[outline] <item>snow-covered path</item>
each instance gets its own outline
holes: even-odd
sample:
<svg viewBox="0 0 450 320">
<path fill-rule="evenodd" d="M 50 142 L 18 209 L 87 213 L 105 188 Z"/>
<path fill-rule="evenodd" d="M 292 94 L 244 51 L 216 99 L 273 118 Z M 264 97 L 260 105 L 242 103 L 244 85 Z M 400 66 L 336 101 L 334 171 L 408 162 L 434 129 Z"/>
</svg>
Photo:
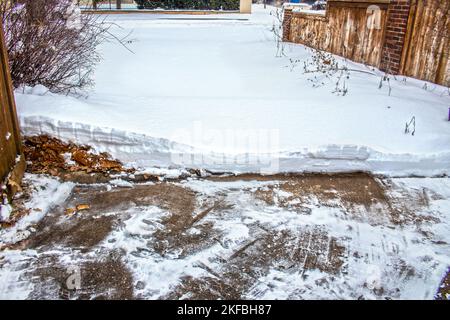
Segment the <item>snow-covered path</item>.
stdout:
<svg viewBox="0 0 450 320">
<path fill-rule="evenodd" d="M 270 13 L 274 8 L 265 10 L 255 5 L 253 15 L 230 14 L 199 17 L 160 15 L 121 15 L 110 17 L 119 27 L 114 29 L 121 37 L 132 31 L 130 38 L 136 40 L 129 45 L 132 53 L 111 42 L 101 47 L 104 59 L 97 68 L 95 86 L 87 99 L 45 94 L 38 88 L 25 90 L 29 94 L 16 93 L 22 127 L 26 134 L 43 132 L 93 145 L 135 165 L 147 167 L 153 165 L 181 165 L 231 171 L 324 171 L 365 170 L 396 175 L 409 174 L 429 175 L 450 173 L 450 122 L 446 121 L 450 100 L 448 88 L 428 84 L 428 90 L 423 89 L 424 83 L 413 79 L 392 81 L 392 92 L 390 96 L 386 85 L 379 90 L 381 72 L 348 62 L 350 68 L 372 72 L 378 76 L 353 71 L 346 82 L 349 92 L 345 97 L 334 94 L 335 80 L 325 79 L 324 86 L 313 88 L 310 80 L 313 75 L 302 73 L 303 62 L 310 58 L 310 52 L 301 45 L 286 44 L 286 57 L 277 58 L 272 26 L 274 18 Z M 416 135 L 404 134 L 405 124 L 416 117 Z M 290 58 L 299 60 L 297 67 L 291 70 Z M 261 161 L 248 160 L 248 154 L 255 155 Z M 186 154 L 202 156 L 187 160 Z"/>
<path fill-rule="evenodd" d="M 450 264 L 450 178 L 424 178 L 378 179 L 366 174 L 266 176 L 255 175 L 190 178 L 176 182 L 167 181 L 119 186 L 115 179 L 109 183 L 89 185 L 64 182 L 45 176 L 28 174 L 25 180 L 29 186 L 21 200 L 31 213 L 13 227 L 0 230 L 0 299 L 7 299 L 243 299 L 433 299 Z M 80 289 L 69 288 L 70 280 L 78 274 L 80 278 Z M 83 205 L 89 209 L 73 213 L 79 205 Z"/>
</svg>

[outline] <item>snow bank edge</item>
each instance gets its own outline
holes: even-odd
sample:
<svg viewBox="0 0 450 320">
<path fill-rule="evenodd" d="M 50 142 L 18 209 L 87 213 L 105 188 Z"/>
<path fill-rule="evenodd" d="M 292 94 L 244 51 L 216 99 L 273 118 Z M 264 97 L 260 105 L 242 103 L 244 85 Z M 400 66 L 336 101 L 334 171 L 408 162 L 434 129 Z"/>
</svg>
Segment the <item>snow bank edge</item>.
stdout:
<svg viewBox="0 0 450 320">
<path fill-rule="evenodd" d="M 45 134 L 66 141 L 90 145 L 100 152 L 107 152 L 127 165 L 141 168 L 156 167 L 196 167 L 218 172 L 249 173 L 260 173 L 267 174 L 288 172 L 292 173 L 311 172 L 346 172 L 363 171 L 395 177 L 410 176 L 450 176 L 450 151 L 434 154 L 387 154 L 364 146 L 346 145 L 327 145 L 314 150 L 303 149 L 297 152 L 281 152 L 269 155 L 263 155 L 264 161 L 253 161 L 256 155 L 246 154 L 238 154 L 234 155 L 200 151 L 190 146 L 185 145 L 162 138 L 156 138 L 143 134 L 73 122 L 56 120 L 49 117 L 39 116 L 21 116 L 19 119 L 22 132 L 25 136 Z M 173 159 L 178 159 L 181 153 L 184 159 L 194 159 L 199 160 L 184 165 Z"/>
</svg>

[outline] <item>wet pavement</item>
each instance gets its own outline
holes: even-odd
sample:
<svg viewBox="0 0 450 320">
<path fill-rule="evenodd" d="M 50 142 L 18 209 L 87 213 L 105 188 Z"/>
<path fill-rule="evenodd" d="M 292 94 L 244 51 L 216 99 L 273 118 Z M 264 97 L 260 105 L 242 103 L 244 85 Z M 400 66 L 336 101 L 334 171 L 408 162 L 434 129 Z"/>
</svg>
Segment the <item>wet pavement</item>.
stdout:
<svg viewBox="0 0 450 320">
<path fill-rule="evenodd" d="M 0 296 L 8 298 L 16 292 L 19 297 L 35 299 L 369 299 L 434 298 L 450 261 L 450 182 L 448 178 L 430 179 L 399 179 L 377 178 L 364 173 L 330 175 L 323 174 L 262 176 L 254 175 L 190 178 L 183 180 L 123 184 L 119 186 L 110 183 L 88 184 L 75 183 L 68 197 L 51 208 L 42 220 L 28 228 L 32 231 L 27 238 L 4 246 L 0 252 Z"/>
</svg>

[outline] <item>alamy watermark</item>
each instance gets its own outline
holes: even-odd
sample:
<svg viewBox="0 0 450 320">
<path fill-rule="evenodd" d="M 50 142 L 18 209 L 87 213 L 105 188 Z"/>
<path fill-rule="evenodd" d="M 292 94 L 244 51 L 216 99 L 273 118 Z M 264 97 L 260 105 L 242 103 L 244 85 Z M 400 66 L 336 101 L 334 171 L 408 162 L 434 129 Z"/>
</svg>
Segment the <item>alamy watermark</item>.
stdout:
<svg viewBox="0 0 450 320">
<path fill-rule="evenodd" d="M 175 151 L 171 153 L 171 163 L 185 167 L 214 168 L 243 167 L 264 173 L 271 173 L 279 171 L 279 160 L 278 156 L 280 140 L 280 129 L 250 128 L 235 128 L 223 129 L 207 127 L 200 120 L 192 123 L 192 127 L 182 128 L 174 131 L 170 140 L 180 142 L 184 145 L 193 147 L 186 150 Z"/>
<path fill-rule="evenodd" d="M 382 274 L 381 270 L 378 266 L 374 265 L 368 265 L 366 271 L 366 276 L 367 274 L 366 280 L 365 282 L 368 289 L 373 290 L 377 290 L 381 288 L 382 286 Z"/>
<path fill-rule="evenodd" d="M 122 130 L 70 123 L 59 121 L 55 123 L 48 123 L 32 118 L 21 121 L 23 128 L 33 128 L 33 134 L 49 134 L 63 140 L 71 140 L 77 143 L 89 144 L 103 151 L 102 146 L 113 146 L 116 153 L 128 159 L 150 166 L 155 162 L 163 163 L 169 160 L 168 164 L 188 168 L 227 170 L 244 168 L 248 171 L 258 172 L 267 174 L 279 172 L 280 130 L 268 128 L 213 128 L 205 122 L 195 121 L 182 128 L 175 129 L 167 138 L 157 138 L 143 134 L 126 132 Z"/>
<path fill-rule="evenodd" d="M 67 279 L 66 280 L 66 286 L 68 290 L 80 290 L 81 288 L 81 271 L 80 267 L 76 266 L 69 266 L 66 271 L 69 275 Z"/>
<path fill-rule="evenodd" d="M 375 5 L 371 5 L 367 7 L 366 12 L 366 28 L 369 30 L 381 30 L 382 28 L 382 14 L 383 12 L 379 6 Z M 357 32 L 362 30 L 358 30 L 358 27 L 362 27 L 357 25 L 354 20 L 350 17 L 347 21 L 347 22 L 345 26 L 346 30 L 353 32 Z"/>
</svg>

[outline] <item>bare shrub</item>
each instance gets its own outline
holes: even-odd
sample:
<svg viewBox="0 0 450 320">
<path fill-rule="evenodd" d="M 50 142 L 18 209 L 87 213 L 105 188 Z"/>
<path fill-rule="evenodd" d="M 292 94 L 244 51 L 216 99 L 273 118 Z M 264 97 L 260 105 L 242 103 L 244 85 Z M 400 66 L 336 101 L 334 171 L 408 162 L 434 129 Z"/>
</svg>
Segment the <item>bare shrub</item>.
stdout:
<svg viewBox="0 0 450 320">
<path fill-rule="evenodd" d="M 274 11 L 270 11 L 270 15 L 275 17 L 275 19 L 273 23 L 271 31 L 273 33 L 276 44 L 277 51 L 276 52 L 276 57 L 281 57 L 286 56 L 285 51 L 284 53 L 285 47 L 283 40 L 283 26 L 284 14 L 283 9 L 278 9 L 278 8 Z"/>
<path fill-rule="evenodd" d="M 406 123 L 405 128 L 405 134 L 411 134 L 413 136 L 415 135 L 416 129 L 416 120 L 415 116 L 413 116 L 410 121 Z"/>
<path fill-rule="evenodd" d="M 299 66 L 303 67 L 303 73 L 310 76 L 306 79 L 312 83 L 313 88 L 324 86 L 332 82 L 334 85 L 333 93 L 339 96 L 346 96 L 349 92 L 349 88 L 348 83 L 352 73 L 362 73 L 378 77 L 380 74 L 368 66 L 366 70 L 357 68 L 350 68 L 346 57 L 351 48 L 346 43 L 342 43 L 340 53 L 342 60 L 333 54 L 326 51 L 327 44 L 338 31 L 330 25 L 327 25 L 327 30 L 318 34 L 313 31 L 305 33 L 300 42 L 310 54 L 306 58 L 293 58 L 286 55 L 282 39 L 282 10 L 275 15 L 277 19 L 272 30 L 275 37 L 277 49 L 277 56 L 283 56 L 289 58 L 289 68 L 291 72 Z M 362 32 L 351 22 L 345 27 L 356 36 L 355 43 L 359 44 L 363 43 Z M 389 90 L 387 94 L 391 95 L 392 90 L 390 81 L 391 77 L 397 79 L 391 74 L 385 71 L 380 81 L 379 88 L 380 90 L 386 82 Z M 307 23 L 295 26 L 300 29 L 308 29 Z M 389 58 L 389 67 L 391 62 Z"/>
<path fill-rule="evenodd" d="M 387 59 L 385 69 L 386 70 L 382 76 L 381 76 L 378 88 L 381 89 L 383 88 L 383 84 L 386 83 L 387 85 L 388 91 L 388 95 L 391 96 L 392 91 L 391 80 L 392 77 L 395 80 L 397 80 L 395 76 L 391 73 L 393 61 L 392 56 L 390 52 L 386 52 L 387 54 Z"/>
<path fill-rule="evenodd" d="M 321 38 L 312 32 L 306 36 L 305 43 L 306 47 L 311 53 L 310 58 L 304 61 L 303 62 L 303 72 L 306 74 L 311 74 L 312 76 L 308 78 L 308 81 L 312 82 L 314 88 L 325 85 L 325 80 L 327 80 L 335 83 L 335 87 L 333 91 L 333 94 L 345 96 L 348 92 L 348 88 L 346 80 L 350 79 L 350 71 L 347 65 L 347 59 L 343 59 L 343 64 L 339 62 L 333 54 L 316 48 L 318 45 L 318 38 L 321 42 L 326 40 Z M 347 48 L 343 47 L 344 53 Z"/>
<path fill-rule="evenodd" d="M 111 25 L 99 20 L 98 16 L 81 14 L 79 8 L 70 0 L 1 0 L 0 5 L 0 15 L 3 24 L 13 83 L 16 88 L 22 85 L 34 86 L 38 84 L 44 85 L 53 92 L 72 93 L 93 84 L 92 76 L 95 66 L 100 61 L 100 55 L 96 49 L 101 42 L 110 40 L 115 38 L 109 31 Z"/>
</svg>

